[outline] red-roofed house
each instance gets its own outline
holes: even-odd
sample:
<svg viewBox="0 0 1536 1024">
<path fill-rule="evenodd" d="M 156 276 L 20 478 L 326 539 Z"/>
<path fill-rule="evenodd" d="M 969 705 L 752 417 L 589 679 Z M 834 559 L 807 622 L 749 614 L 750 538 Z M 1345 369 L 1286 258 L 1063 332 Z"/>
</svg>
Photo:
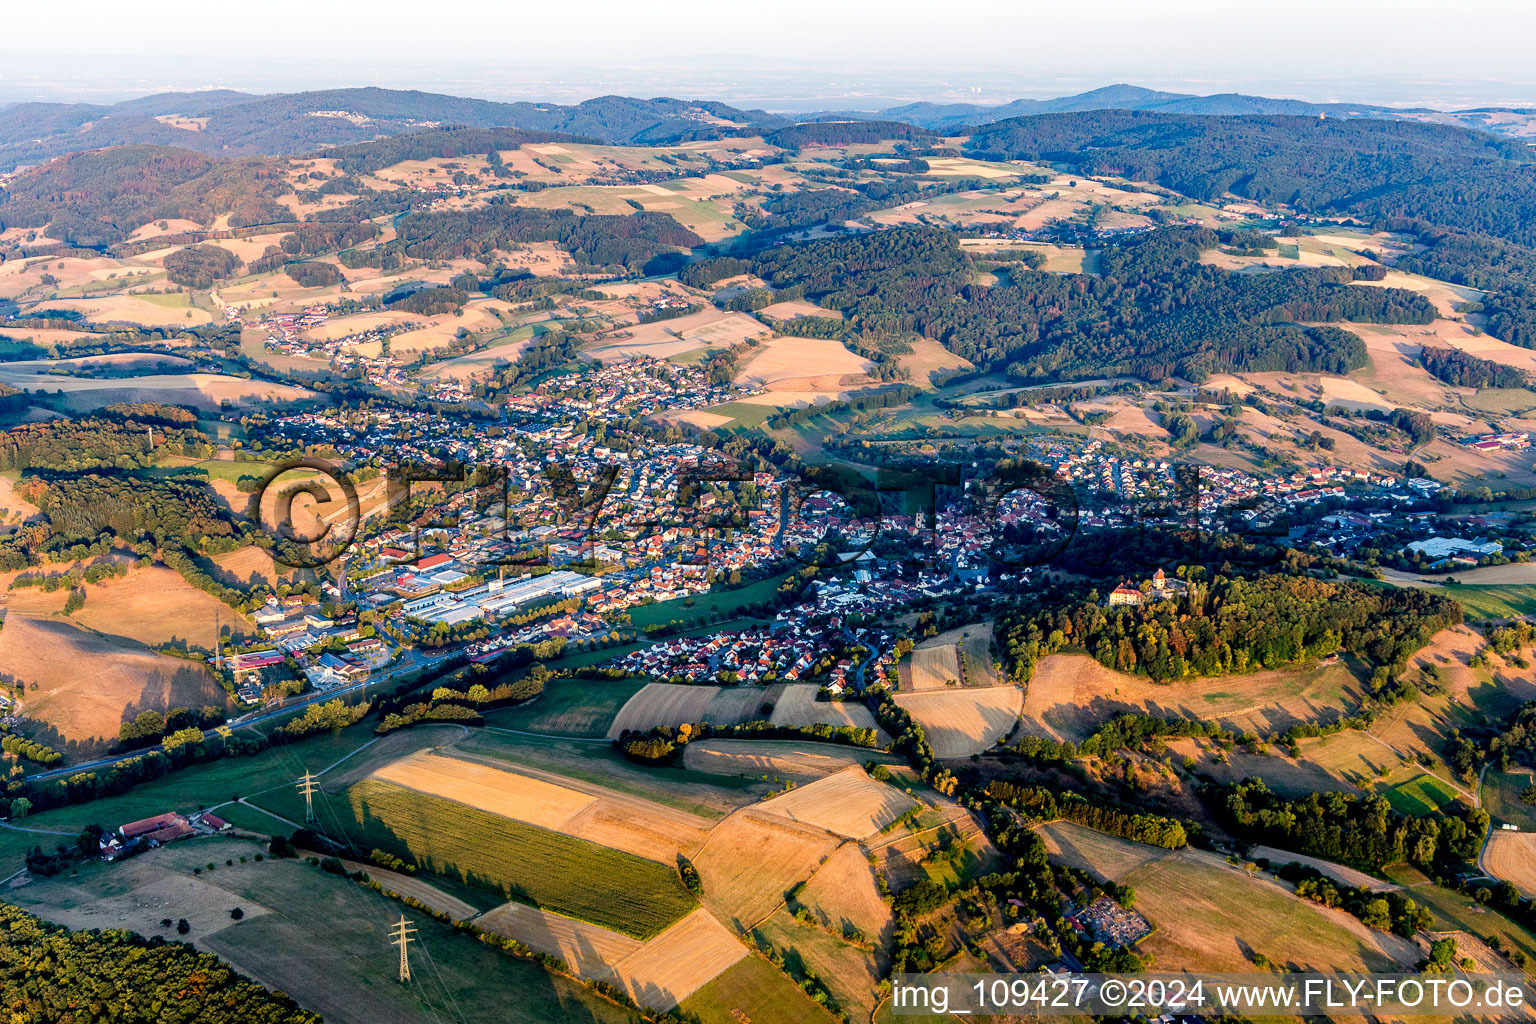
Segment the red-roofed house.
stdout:
<svg viewBox="0 0 1536 1024">
<path fill-rule="evenodd" d="M 160 815 L 122 825 L 119 831 L 125 840 L 141 839 L 147 842 L 164 843 L 193 834 L 194 830 L 183 816 L 174 812 L 167 812 Z"/>
</svg>

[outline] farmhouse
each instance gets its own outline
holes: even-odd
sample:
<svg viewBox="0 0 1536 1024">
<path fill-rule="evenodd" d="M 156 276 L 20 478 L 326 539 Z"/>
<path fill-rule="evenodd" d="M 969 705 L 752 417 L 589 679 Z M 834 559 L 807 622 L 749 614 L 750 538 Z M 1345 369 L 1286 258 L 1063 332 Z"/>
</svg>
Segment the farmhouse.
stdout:
<svg viewBox="0 0 1536 1024">
<path fill-rule="evenodd" d="M 135 840 L 140 840 L 144 842 L 161 844 L 193 834 L 194 830 L 186 818 L 175 812 L 166 812 L 156 816 L 121 825 L 118 831 L 125 843 Z"/>
</svg>

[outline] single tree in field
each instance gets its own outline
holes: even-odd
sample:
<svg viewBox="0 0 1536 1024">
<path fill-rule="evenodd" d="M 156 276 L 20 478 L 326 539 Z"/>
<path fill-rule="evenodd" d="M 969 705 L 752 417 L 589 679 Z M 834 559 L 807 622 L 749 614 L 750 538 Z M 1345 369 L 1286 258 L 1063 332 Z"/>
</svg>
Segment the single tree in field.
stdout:
<svg viewBox="0 0 1536 1024">
<path fill-rule="evenodd" d="M 190 925 L 187 919 L 183 918 L 178 920 L 176 927 L 178 934 L 185 935 L 190 932 Z"/>
</svg>

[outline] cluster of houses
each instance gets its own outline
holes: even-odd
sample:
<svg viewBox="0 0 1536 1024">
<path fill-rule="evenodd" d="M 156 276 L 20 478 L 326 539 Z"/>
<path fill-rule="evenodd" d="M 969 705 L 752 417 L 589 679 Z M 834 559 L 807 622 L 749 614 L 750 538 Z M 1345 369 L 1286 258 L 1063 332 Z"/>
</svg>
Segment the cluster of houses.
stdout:
<svg viewBox="0 0 1536 1024">
<path fill-rule="evenodd" d="M 1508 450 L 1523 451 L 1530 447 L 1530 433 L 1525 431 L 1505 431 L 1464 438 L 1461 444 L 1472 449 L 1482 451 L 1493 451 Z"/>
<path fill-rule="evenodd" d="M 610 421 L 670 411 L 686 411 L 720 404 L 761 391 L 712 381 L 703 365 L 685 365 L 644 357 L 626 359 L 549 378 L 534 391 L 507 399 L 508 407 L 529 415 L 557 418 L 598 418 Z"/>
</svg>

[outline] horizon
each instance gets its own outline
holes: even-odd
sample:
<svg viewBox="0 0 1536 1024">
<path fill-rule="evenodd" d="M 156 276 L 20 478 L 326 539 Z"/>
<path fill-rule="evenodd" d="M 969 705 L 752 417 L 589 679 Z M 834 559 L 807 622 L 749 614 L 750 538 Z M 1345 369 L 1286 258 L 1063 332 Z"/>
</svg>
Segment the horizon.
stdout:
<svg viewBox="0 0 1536 1024">
<path fill-rule="evenodd" d="M 1500 0 L 1475 0 L 1458 8 L 1458 24 L 1478 30 L 1476 48 L 1446 48 L 1443 33 L 1431 30 L 1445 15 L 1429 0 L 1396 3 L 1386 18 L 1378 4 L 1339 5 L 1303 0 L 1282 17 L 1199 0 L 1150 5 L 1104 0 L 1090 22 L 1040 16 L 1041 5 L 988 5 L 964 18 L 941 18 L 911 0 L 876 6 L 868 0 L 832 5 L 786 0 L 768 20 L 749 10 L 718 10 L 698 0 L 672 0 L 645 8 L 600 0 L 587 11 L 576 33 L 562 10 L 461 0 L 426 16 L 396 0 L 374 3 L 366 20 L 351 10 L 276 0 L 263 8 L 262 29 L 181 0 L 159 6 L 163 16 L 148 20 L 104 0 L 86 0 L 66 37 L 59 36 L 52 12 L 32 7 L 10 12 L 11 40 L 0 54 L 0 101 L 113 101 L 161 92 L 225 88 L 264 93 L 375 85 L 500 100 L 529 99 L 565 103 L 610 93 L 714 100 L 783 111 L 827 109 L 871 110 L 913 101 L 1002 103 L 1017 99 L 1069 95 L 1117 82 L 1202 95 L 1231 92 L 1300 100 L 1441 108 L 1536 105 L 1536 77 L 1523 40 L 1536 36 L 1536 9 Z"/>
<path fill-rule="evenodd" d="M 916 103 L 1000 107 L 1019 100 L 1044 100 L 1082 95 L 1106 88 L 1127 87 L 1192 96 L 1242 95 L 1321 104 L 1359 104 L 1402 110 L 1424 107 L 1440 111 L 1536 106 L 1536 82 L 1516 93 L 1509 82 L 1459 78 L 1419 82 L 1410 97 L 1396 90 L 1402 84 L 1382 79 L 1334 80 L 1249 78 L 1192 78 L 1103 74 L 1036 78 L 972 72 L 986 84 L 965 86 L 949 82 L 911 82 L 873 65 L 861 70 L 842 69 L 843 83 L 830 79 L 774 89 L 783 76 L 765 68 L 729 84 L 702 73 L 691 82 L 659 82 L 642 67 L 610 68 L 611 79 L 595 86 L 588 75 L 539 79 L 515 85 L 474 78 L 437 79 L 406 67 L 363 69 L 321 80 L 258 72 L 232 73 L 216 78 L 166 76 L 160 79 L 130 78 L 107 67 L 94 84 L 64 83 L 27 75 L 0 74 L 0 108 L 25 103 L 83 103 L 103 106 L 160 94 L 235 91 L 261 96 L 362 88 L 421 92 L 494 102 L 544 102 L 571 105 L 607 96 L 708 101 L 791 116 L 842 112 L 867 114 Z M 2 55 L 8 68 L 17 68 L 10 55 Z"/>
</svg>

